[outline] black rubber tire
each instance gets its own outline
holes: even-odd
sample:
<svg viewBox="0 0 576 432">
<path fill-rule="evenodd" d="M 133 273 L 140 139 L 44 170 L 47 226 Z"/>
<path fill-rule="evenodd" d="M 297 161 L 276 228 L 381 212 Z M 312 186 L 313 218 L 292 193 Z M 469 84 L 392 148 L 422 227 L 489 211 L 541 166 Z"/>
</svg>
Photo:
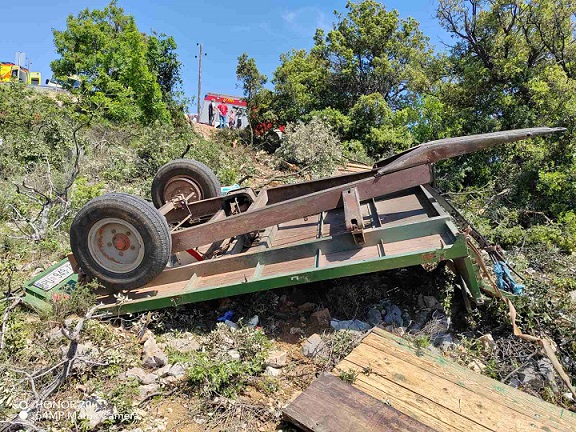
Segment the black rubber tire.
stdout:
<svg viewBox="0 0 576 432">
<path fill-rule="evenodd" d="M 116 291 L 133 289 L 143 286 L 153 279 L 163 271 L 171 254 L 172 243 L 169 227 L 164 217 L 148 202 L 140 198 L 124 193 L 111 193 L 92 199 L 79 211 L 72 223 L 70 231 L 70 245 L 74 256 L 82 270 L 87 276 L 97 278 L 103 285 Z M 117 218 L 130 223 L 138 230 L 144 244 L 144 256 L 139 266 L 130 272 L 122 273 L 114 272 L 102 267 L 91 255 L 88 245 L 88 235 L 93 225 L 104 218 Z"/>
<path fill-rule="evenodd" d="M 156 174 L 153 180 L 151 190 L 152 202 L 156 208 L 160 208 L 165 204 L 164 195 L 164 188 L 170 180 L 176 176 L 186 176 L 195 182 L 200 188 L 202 193 L 200 199 L 206 199 L 216 197 L 221 195 L 221 186 L 218 179 L 212 170 L 203 163 L 190 159 L 176 159 L 162 166 Z"/>
</svg>

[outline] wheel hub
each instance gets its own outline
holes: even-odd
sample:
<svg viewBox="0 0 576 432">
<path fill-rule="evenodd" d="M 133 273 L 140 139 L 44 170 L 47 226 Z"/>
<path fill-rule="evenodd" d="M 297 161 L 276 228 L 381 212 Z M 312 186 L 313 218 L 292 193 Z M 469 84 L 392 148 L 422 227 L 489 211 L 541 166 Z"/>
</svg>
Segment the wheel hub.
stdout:
<svg viewBox="0 0 576 432">
<path fill-rule="evenodd" d="M 130 240 L 127 234 L 120 233 L 119 234 L 115 234 L 112 240 L 112 242 L 115 248 L 120 251 L 124 251 L 130 248 Z"/>
<path fill-rule="evenodd" d="M 203 192 L 199 185 L 190 178 L 183 176 L 177 176 L 168 181 L 164 189 L 164 201 L 168 202 L 179 195 L 186 197 L 191 196 L 189 201 L 197 201 L 203 198 Z"/>
<path fill-rule="evenodd" d="M 117 273 L 127 273 L 137 268 L 143 260 L 145 251 L 143 239 L 137 230 L 131 223 L 115 218 L 105 218 L 93 225 L 88 234 L 88 248 L 93 259 L 104 269 Z"/>
</svg>

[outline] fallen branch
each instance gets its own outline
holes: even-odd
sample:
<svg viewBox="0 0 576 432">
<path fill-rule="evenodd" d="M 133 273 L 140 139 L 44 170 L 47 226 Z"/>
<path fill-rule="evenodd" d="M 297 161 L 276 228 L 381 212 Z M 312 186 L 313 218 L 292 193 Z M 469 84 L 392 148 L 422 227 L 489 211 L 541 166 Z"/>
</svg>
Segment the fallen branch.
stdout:
<svg viewBox="0 0 576 432">
<path fill-rule="evenodd" d="M 14 300 L 4 311 L 0 333 L 0 352 L 4 347 L 4 341 L 6 328 L 10 312 L 22 301 L 22 297 L 16 297 Z"/>
<path fill-rule="evenodd" d="M 86 322 L 93 318 L 95 312 L 98 306 L 96 305 L 89 309 L 85 315 L 76 324 L 73 329 L 62 327 L 62 333 L 70 342 L 65 359 L 54 366 L 32 373 L 19 370 L 13 372 L 25 374 L 30 384 L 34 397 L 26 402 L 28 417 L 31 417 L 39 408 L 46 399 L 64 383 L 70 375 L 74 364 L 76 360 L 85 361 L 87 360 L 77 356 L 80 335 Z M 43 430 L 31 423 L 22 419 L 16 414 L 12 419 L 0 422 L 0 432 L 6 432 L 18 428 L 31 428 L 35 430 Z M 59 367 L 63 366 L 62 370 L 50 384 L 39 391 L 36 387 L 35 379 L 45 375 Z"/>
<path fill-rule="evenodd" d="M 508 314 L 513 328 L 513 334 L 517 337 L 524 340 L 535 343 L 541 347 L 544 353 L 551 362 L 554 368 L 566 386 L 570 391 L 576 400 L 576 391 L 572 385 L 570 377 L 566 373 L 557 358 L 554 347 L 554 342 L 547 338 L 542 338 L 531 335 L 524 334 L 517 325 L 517 313 L 515 308 L 510 299 L 502 294 L 485 265 L 480 252 L 472 242 L 468 238 L 468 244 L 476 256 L 477 261 L 494 291 L 484 290 L 489 294 L 501 300 L 507 305 L 509 312 Z"/>
</svg>

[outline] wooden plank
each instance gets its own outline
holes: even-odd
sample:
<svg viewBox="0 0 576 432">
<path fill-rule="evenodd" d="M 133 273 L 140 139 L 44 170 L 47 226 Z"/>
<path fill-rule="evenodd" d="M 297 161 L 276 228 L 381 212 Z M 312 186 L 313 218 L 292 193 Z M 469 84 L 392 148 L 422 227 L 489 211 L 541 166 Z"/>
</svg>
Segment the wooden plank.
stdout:
<svg viewBox="0 0 576 432">
<path fill-rule="evenodd" d="M 442 357 L 423 350 L 418 351 L 407 341 L 376 327 L 347 358 L 336 367 L 339 371 L 346 367 L 367 373 L 359 374 L 358 381 L 372 396 L 390 398 L 391 403 L 402 411 L 433 427 L 443 430 L 434 422 L 441 421 L 458 426 L 458 430 L 502 430 L 519 431 L 536 429 L 550 431 L 576 430 L 576 414 L 547 403 L 489 378 L 468 370 Z M 417 407 L 410 403 L 415 397 L 420 401 Z M 426 417 L 435 419 L 430 423 Z"/>
<path fill-rule="evenodd" d="M 350 361 L 369 370 L 384 382 L 392 381 L 453 411 L 492 430 L 498 430 L 523 431 L 538 428 L 543 429 L 547 426 L 540 421 L 532 419 L 528 415 L 516 412 L 496 402 L 489 400 L 462 386 L 462 383 L 454 383 L 445 378 L 430 374 L 411 363 L 387 355 L 365 344 L 361 344 L 346 358 Z"/>
<path fill-rule="evenodd" d="M 443 432 L 456 432 L 460 431 L 475 432 L 487 432 L 491 430 L 448 409 L 442 405 L 409 390 L 392 381 L 386 381 L 373 375 L 364 373 L 366 368 L 344 358 L 336 367 L 336 371 L 357 371 L 357 376 L 353 386 L 376 398 L 389 404 L 405 414 L 410 416 L 428 426 Z"/>
<path fill-rule="evenodd" d="M 462 385 L 487 399 L 496 401 L 515 411 L 522 413 L 529 413 L 533 419 L 542 421 L 558 430 L 576 430 L 576 413 L 548 403 L 538 398 L 477 373 L 473 373 L 468 369 L 442 357 L 425 350 L 418 351 L 407 341 L 378 328 L 374 328 L 371 334 L 364 339 L 363 343 L 374 347 L 387 354 L 409 361 L 432 374 L 445 377 L 456 383 Z"/>
<path fill-rule="evenodd" d="M 284 418 L 306 431 L 319 432 L 348 432 L 400 431 L 404 432 L 413 431 L 434 431 L 432 429 L 406 415 L 329 374 L 323 374 L 289 405 L 283 411 Z"/>
</svg>

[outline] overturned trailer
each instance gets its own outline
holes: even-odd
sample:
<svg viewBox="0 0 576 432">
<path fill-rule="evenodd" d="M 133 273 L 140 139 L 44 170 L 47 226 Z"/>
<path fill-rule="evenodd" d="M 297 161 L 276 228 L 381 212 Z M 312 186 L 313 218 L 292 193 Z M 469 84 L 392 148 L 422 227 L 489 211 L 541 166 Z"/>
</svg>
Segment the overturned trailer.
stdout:
<svg viewBox="0 0 576 432">
<path fill-rule="evenodd" d="M 53 295 L 72 291 L 79 279 L 97 279 L 101 286 L 97 291 L 102 312 L 120 314 L 150 310 L 253 292 L 415 265 L 451 260 L 460 276 L 462 291 L 467 301 L 482 302 L 482 295 L 473 263 L 468 254 L 466 236 L 455 227 L 445 202 L 431 185 L 433 179 L 432 164 L 438 161 L 503 144 L 562 131 L 564 129 L 541 127 L 438 140 L 420 145 L 377 163 L 372 169 L 328 178 L 258 190 L 247 188 L 232 191 L 221 196 L 219 182 L 207 166 L 194 161 L 181 159 L 168 163 L 159 170 L 152 183 L 153 206 L 140 198 L 125 194 L 107 194 L 92 200 L 82 208 L 72 223 L 70 235 L 72 255 L 26 283 L 26 303 L 40 309 L 48 308 Z"/>
</svg>

